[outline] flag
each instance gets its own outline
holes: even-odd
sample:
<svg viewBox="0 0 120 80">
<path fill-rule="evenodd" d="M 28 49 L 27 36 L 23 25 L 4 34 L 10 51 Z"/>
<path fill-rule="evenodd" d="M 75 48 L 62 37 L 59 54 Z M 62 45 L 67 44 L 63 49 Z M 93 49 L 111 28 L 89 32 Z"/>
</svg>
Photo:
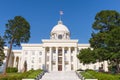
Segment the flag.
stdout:
<svg viewBox="0 0 120 80">
<path fill-rule="evenodd" d="M 60 11 L 60 15 L 63 15 L 63 11 Z"/>
</svg>

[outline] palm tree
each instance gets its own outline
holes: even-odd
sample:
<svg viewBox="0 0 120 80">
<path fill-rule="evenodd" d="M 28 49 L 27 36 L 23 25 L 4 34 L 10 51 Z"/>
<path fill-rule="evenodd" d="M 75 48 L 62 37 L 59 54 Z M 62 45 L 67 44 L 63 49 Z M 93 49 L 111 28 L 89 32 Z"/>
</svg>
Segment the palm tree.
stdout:
<svg viewBox="0 0 120 80">
<path fill-rule="evenodd" d="M 13 44 L 15 46 L 20 46 L 21 43 L 28 42 L 30 37 L 30 25 L 23 17 L 19 16 L 15 16 L 14 19 L 8 20 L 8 23 L 6 24 L 6 28 L 4 36 L 5 40 L 7 41 L 9 45 L 9 49 L 8 53 L 5 67 L 4 74 L 6 74 L 6 68 L 8 67 L 8 63 L 12 49 Z"/>
</svg>

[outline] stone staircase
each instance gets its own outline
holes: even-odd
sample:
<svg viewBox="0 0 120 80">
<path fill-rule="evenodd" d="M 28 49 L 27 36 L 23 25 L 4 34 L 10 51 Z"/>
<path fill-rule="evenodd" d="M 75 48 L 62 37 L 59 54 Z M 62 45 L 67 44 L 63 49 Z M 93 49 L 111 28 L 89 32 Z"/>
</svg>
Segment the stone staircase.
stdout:
<svg viewBox="0 0 120 80">
<path fill-rule="evenodd" d="M 61 72 L 63 71 L 56 71 L 58 72 L 52 71 L 54 72 L 50 72 L 44 73 L 46 74 L 42 77 L 43 78 L 39 80 L 80 80 L 82 79 L 79 79 L 75 72 L 73 71 Z"/>
</svg>

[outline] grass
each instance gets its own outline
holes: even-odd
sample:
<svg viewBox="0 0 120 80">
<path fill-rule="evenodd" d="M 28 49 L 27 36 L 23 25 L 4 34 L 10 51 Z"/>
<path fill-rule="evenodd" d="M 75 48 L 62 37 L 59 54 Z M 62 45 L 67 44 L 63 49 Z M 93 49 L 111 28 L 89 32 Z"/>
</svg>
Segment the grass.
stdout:
<svg viewBox="0 0 120 80">
<path fill-rule="evenodd" d="M 29 78 L 33 79 L 37 77 L 36 76 L 40 74 L 42 71 L 43 70 L 30 70 L 30 71 L 23 73 L 7 73 L 7 75 L 4 75 L 0 74 L 0 80 L 21 80 L 22 78 L 26 78 L 31 79 Z"/>
<path fill-rule="evenodd" d="M 8 80 L 10 79 L 9 78 L 13 78 L 16 77 L 16 78 L 20 76 L 21 76 L 22 73 L 7 73 L 6 75 L 0 74 L 0 80 Z M 13 80 L 11 79 L 9 80 Z"/>
<path fill-rule="evenodd" d="M 114 74 L 103 73 L 90 70 L 88 70 L 80 73 L 87 79 L 94 79 L 95 78 L 99 80 L 120 80 L 120 74 L 116 74 L 112 75 Z"/>
<path fill-rule="evenodd" d="M 95 79 L 95 77 L 88 72 L 87 71 L 85 72 L 81 72 L 81 75 L 85 77 L 87 79 Z"/>
</svg>

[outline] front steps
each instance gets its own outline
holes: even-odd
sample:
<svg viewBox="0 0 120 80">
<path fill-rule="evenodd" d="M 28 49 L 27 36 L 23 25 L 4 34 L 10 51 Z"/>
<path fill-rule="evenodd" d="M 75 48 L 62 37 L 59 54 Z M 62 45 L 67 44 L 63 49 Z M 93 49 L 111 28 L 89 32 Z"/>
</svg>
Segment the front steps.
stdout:
<svg viewBox="0 0 120 80">
<path fill-rule="evenodd" d="M 44 74 L 46 75 L 43 75 L 42 79 L 39 80 L 82 80 L 80 79 L 79 79 L 75 72 L 73 71 L 61 72 L 63 71 L 54 71 L 52 72 L 48 72 Z"/>
</svg>

